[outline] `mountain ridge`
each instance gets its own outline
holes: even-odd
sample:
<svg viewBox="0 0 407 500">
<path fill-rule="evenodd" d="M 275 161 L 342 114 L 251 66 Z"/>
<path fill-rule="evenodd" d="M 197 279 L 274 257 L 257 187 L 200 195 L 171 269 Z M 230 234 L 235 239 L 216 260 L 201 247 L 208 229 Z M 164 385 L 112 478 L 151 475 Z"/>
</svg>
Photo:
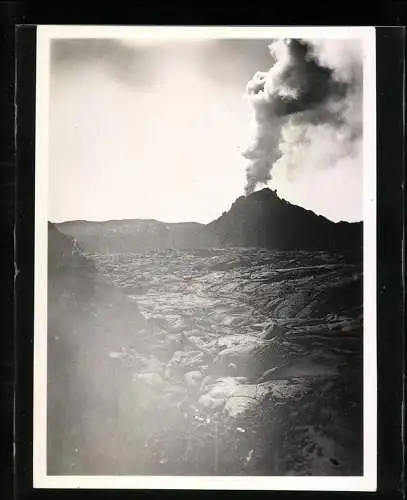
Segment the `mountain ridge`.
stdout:
<svg viewBox="0 0 407 500">
<path fill-rule="evenodd" d="M 91 221 L 81 220 L 60 222 L 54 224 L 60 231 L 73 237 L 88 251 L 107 251 L 114 252 L 129 251 L 160 250 L 172 248 L 184 249 L 238 246 L 258 246 L 268 248 L 282 249 L 334 250 L 361 247 L 363 222 L 334 222 L 322 216 L 280 198 L 276 192 L 268 188 L 264 188 L 249 195 L 237 198 L 221 216 L 207 224 L 195 222 L 164 222 L 154 219 L 125 219 L 101 221 Z"/>
</svg>

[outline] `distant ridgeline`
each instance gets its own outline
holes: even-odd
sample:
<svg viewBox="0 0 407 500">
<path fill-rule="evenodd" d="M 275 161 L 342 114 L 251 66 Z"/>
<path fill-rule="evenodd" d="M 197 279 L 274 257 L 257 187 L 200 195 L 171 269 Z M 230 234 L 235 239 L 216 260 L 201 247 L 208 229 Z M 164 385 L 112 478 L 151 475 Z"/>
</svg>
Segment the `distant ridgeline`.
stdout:
<svg viewBox="0 0 407 500">
<path fill-rule="evenodd" d="M 361 248 L 363 227 L 362 223 L 334 222 L 279 198 L 274 191 L 266 188 L 246 196 L 242 196 L 233 203 L 229 211 L 207 225 L 196 223 L 166 223 L 153 220 L 125 220 L 101 222 L 73 221 L 56 224 L 59 230 L 75 238 L 86 251 L 107 252 L 139 251 L 148 250 L 205 248 L 234 246 L 257 247 L 286 250 L 352 250 Z"/>
</svg>

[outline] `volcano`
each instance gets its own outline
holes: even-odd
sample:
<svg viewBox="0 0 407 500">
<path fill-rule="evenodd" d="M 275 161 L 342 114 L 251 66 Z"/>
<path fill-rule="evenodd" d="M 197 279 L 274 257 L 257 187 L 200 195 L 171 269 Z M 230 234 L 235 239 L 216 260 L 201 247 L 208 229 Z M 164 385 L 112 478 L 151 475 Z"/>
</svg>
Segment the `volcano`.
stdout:
<svg viewBox="0 0 407 500">
<path fill-rule="evenodd" d="M 215 234 L 221 246 L 265 247 L 270 249 L 291 250 L 338 250 L 360 248 L 362 244 L 362 223 L 353 223 L 343 222 L 335 223 L 325 218 L 279 198 L 276 192 L 268 188 L 266 188 L 246 196 L 239 197 L 233 204 L 230 210 L 208 225 L 211 232 Z"/>
<path fill-rule="evenodd" d="M 278 250 L 328 250 L 361 249 L 363 223 L 334 222 L 286 201 L 280 198 L 275 191 L 266 188 L 248 195 L 239 197 L 232 205 L 229 211 L 225 212 L 217 219 L 206 225 L 192 222 L 176 223 L 167 223 L 159 221 L 135 219 L 97 222 L 83 221 L 70 221 L 57 224 L 58 229 L 76 239 L 85 250 L 92 252 L 106 251 L 110 252 L 205 248 L 238 246 L 243 247 L 260 247 Z"/>
</svg>

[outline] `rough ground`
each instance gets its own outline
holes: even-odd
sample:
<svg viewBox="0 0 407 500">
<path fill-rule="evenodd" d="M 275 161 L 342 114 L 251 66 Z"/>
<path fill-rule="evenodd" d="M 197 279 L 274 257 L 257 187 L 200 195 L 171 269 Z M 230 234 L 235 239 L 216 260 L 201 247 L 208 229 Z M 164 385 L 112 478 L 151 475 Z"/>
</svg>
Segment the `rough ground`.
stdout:
<svg viewBox="0 0 407 500">
<path fill-rule="evenodd" d="M 88 294 L 83 291 L 80 275 L 74 287 L 66 286 L 66 298 L 50 296 L 51 321 L 49 330 L 51 378 L 62 381 L 48 386 L 54 387 L 50 415 L 49 473 L 55 474 L 298 475 L 358 475 L 362 473 L 362 273 L 360 261 L 356 257 L 320 252 L 280 252 L 249 248 L 221 249 L 87 255 L 107 284 L 93 286 Z M 63 337 L 64 348 L 57 351 L 55 337 Z"/>
</svg>

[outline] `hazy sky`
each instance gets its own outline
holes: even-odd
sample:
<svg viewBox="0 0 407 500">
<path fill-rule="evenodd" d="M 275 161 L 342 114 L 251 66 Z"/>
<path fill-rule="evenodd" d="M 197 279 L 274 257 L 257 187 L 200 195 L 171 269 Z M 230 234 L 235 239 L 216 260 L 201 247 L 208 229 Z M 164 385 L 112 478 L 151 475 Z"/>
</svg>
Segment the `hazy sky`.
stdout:
<svg viewBox="0 0 407 500">
<path fill-rule="evenodd" d="M 96 220 L 132 218 L 152 218 L 169 222 L 186 220 L 208 222 L 219 216 L 244 190 L 246 164 L 237 148 L 247 140 L 251 111 L 243 96 L 248 82 L 256 71 L 269 69 L 271 62 L 268 46 L 269 40 L 219 40 L 150 42 L 100 39 L 74 40 L 58 39 L 51 44 L 49 219 L 55 221 L 79 219 Z M 355 165 L 354 159 L 339 170 L 312 171 L 309 157 L 296 159 L 308 168 L 287 174 L 277 169 L 275 182 L 280 194 L 290 201 L 334 219 L 360 220 L 362 214 L 361 165 Z"/>
</svg>

